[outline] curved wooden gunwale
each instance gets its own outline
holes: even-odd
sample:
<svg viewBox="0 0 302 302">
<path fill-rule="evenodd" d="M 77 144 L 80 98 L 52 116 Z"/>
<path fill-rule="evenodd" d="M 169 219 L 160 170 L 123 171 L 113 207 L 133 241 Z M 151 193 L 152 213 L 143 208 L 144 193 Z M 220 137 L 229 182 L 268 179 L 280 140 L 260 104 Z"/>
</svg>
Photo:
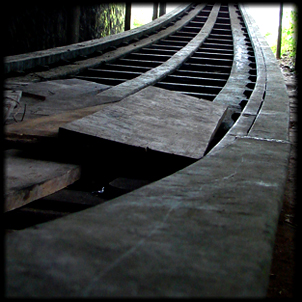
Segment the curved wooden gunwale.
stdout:
<svg viewBox="0 0 302 302">
<path fill-rule="evenodd" d="M 117 49 L 109 51 L 104 54 L 100 55 L 96 57 L 83 60 L 68 65 L 55 67 L 47 71 L 42 71 L 27 75 L 26 77 L 21 77 L 23 82 L 25 78 L 29 81 L 36 81 L 56 79 L 62 77 L 74 75 L 88 68 L 92 68 L 104 63 L 109 63 L 118 59 L 130 53 L 137 51 L 146 46 L 153 44 L 167 36 L 172 34 L 180 29 L 188 23 L 204 8 L 205 4 L 200 4 L 190 11 L 183 17 L 172 25 L 164 29 L 159 31 L 158 33 L 152 34 L 148 37 L 141 39 L 137 41 L 138 38 L 134 39 L 134 42 L 130 41 L 128 45 L 124 46 L 120 46 L 123 42 L 123 40 L 118 40 L 120 41 Z M 106 43 L 101 38 L 100 42 L 100 47 L 109 47 L 110 44 Z M 12 80 L 18 81 L 18 77 Z M 157 20 L 150 22 L 150 25 Z M 137 31 L 135 29 L 130 31 Z M 52 51 L 55 52 L 56 48 Z M 30 64 L 36 64 L 34 63 L 27 63 Z M 114 35 L 110 37 L 117 36 Z M 88 42 L 95 41 L 92 40 Z M 127 32 L 122 34 L 129 33 Z M 105 46 L 102 44 L 105 43 Z"/>
<path fill-rule="evenodd" d="M 75 58 L 80 55 L 88 55 L 98 51 L 106 50 L 106 48 L 130 41 L 134 39 L 138 39 L 163 27 L 171 21 L 175 20 L 191 6 L 191 3 L 179 5 L 177 8 L 170 12 L 153 21 L 138 28 L 102 38 L 87 41 L 40 51 L 12 56 L 5 57 L 4 68 L 4 72 L 7 73 L 14 71 L 30 69 L 35 67 L 38 65 L 47 65 L 52 64 L 61 60 L 66 60 Z"/>
<path fill-rule="evenodd" d="M 96 207 L 41 225 L 8 236 L 6 243 L 6 292 L 8 296 L 83 297 L 112 296 L 184 296 L 213 297 L 265 297 L 268 284 L 273 245 L 286 177 L 290 144 L 288 138 L 288 99 L 281 73 L 270 49 L 260 35 L 244 7 L 240 6 L 255 52 L 257 67 L 257 80 L 254 91 L 238 120 L 222 140 L 201 160 L 163 179 Z"/>
</svg>

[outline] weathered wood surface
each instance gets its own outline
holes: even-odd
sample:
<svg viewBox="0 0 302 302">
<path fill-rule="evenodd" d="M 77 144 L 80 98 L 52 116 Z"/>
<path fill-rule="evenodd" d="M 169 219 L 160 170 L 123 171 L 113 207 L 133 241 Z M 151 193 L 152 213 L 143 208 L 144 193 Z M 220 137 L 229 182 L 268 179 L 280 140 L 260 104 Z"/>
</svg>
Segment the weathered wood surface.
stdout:
<svg viewBox="0 0 302 302">
<path fill-rule="evenodd" d="M 18 89 L 22 91 L 22 103 L 27 104 L 27 112 L 24 119 L 34 118 L 47 115 L 58 114 L 70 110 L 93 106 L 99 104 L 96 98 L 92 98 L 99 93 L 111 87 L 110 86 L 83 80 L 75 79 L 60 79 L 62 80 L 57 80 L 34 83 L 9 83 L 5 86 L 15 89 Z"/>
<path fill-rule="evenodd" d="M 4 197 L 5 202 L 4 207 L 5 212 L 22 206 L 30 202 L 53 193 L 71 184 L 80 178 L 80 168 L 78 165 L 39 160 L 25 157 L 22 151 L 11 149 L 4 152 L 4 182 L 5 186 Z"/>
<path fill-rule="evenodd" d="M 83 134 L 124 144 L 153 150 L 197 159 L 202 157 L 211 139 L 215 133 L 223 118 L 226 112 L 227 106 L 206 101 L 185 95 L 154 87 L 148 87 L 130 96 L 117 103 L 113 104 L 93 114 L 65 125 L 60 128 L 62 136 L 68 136 L 70 132 Z"/>
<path fill-rule="evenodd" d="M 60 114 L 37 118 L 21 122 L 21 123 L 12 124 L 5 126 L 5 136 L 6 140 L 12 141 L 23 140 L 38 140 L 42 138 L 57 137 L 59 128 L 61 126 L 72 121 L 82 118 L 88 115 L 96 112 L 102 109 L 103 107 L 109 104 L 101 104 L 103 105 L 98 105 L 80 109 L 68 111 Z"/>
<path fill-rule="evenodd" d="M 110 86 L 105 85 L 83 80 L 77 79 L 59 79 L 61 80 L 44 81 L 46 82 L 29 83 L 25 86 L 23 86 L 22 91 L 29 96 L 38 96 L 38 97 L 46 100 L 57 101 L 58 99 L 63 100 L 82 95 L 94 95 L 106 89 L 110 88 Z"/>
<path fill-rule="evenodd" d="M 96 95 L 100 92 L 106 90 L 109 86 L 76 79 L 67 79 L 65 80 L 60 80 L 35 83 L 21 83 L 7 84 L 7 87 L 13 88 L 17 88 L 23 91 L 22 103 L 27 103 L 27 111 L 24 122 L 5 125 L 5 138 L 10 141 L 17 141 L 38 140 L 45 137 L 57 137 L 59 126 L 93 113 L 101 109 L 102 107 L 107 105 L 105 99 Z"/>
</svg>

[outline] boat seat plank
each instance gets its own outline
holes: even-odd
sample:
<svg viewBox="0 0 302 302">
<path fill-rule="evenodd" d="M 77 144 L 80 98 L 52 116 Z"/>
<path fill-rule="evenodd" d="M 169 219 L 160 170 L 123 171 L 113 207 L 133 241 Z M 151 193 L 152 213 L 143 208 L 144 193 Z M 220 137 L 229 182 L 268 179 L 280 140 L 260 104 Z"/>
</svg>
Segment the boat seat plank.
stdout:
<svg viewBox="0 0 302 302">
<path fill-rule="evenodd" d="M 214 103 L 193 97 L 176 93 L 160 88 L 150 86 L 126 98 L 119 102 L 106 107 L 102 110 L 83 118 L 64 125 L 60 127 L 59 132 L 63 139 L 71 134 L 79 134 L 76 142 L 81 143 L 81 139 L 83 134 L 101 139 L 146 149 L 198 159 L 202 157 L 210 141 L 220 124 L 226 112 L 228 106 Z"/>
</svg>

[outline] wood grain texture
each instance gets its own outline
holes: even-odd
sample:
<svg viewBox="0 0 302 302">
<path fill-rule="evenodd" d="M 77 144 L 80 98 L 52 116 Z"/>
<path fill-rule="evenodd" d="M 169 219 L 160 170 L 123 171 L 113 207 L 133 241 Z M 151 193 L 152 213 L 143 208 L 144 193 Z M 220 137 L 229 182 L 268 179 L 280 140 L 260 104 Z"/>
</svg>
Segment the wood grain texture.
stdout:
<svg viewBox="0 0 302 302">
<path fill-rule="evenodd" d="M 71 110 L 98 105 L 98 99 L 93 97 L 94 96 L 103 91 L 110 88 L 110 86 L 83 80 L 75 79 L 60 79 L 62 80 L 57 80 L 34 83 L 9 83 L 5 86 L 22 91 L 22 104 L 26 104 L 27 109 L 26 110 L 25 120 L 28 119 L 36 118 L 42 115 L 45 116 L 62 113 Z"/>
<path fill-rule="evenodd" d="M 75 110 L 71 110 L 63 113 L 49 116 L 42 117 L 21 122 L 21 123 L 12 124 L 5 126 L 5 138 L 8 140 L 12 140 L 33 139 L 37 139 L 45 137 L 56 137 L 58 133 L 59 127 L 65 124 L 78 119 L 82 118 L 87 115 L 91 114 L 100 110 L 108 104 L 104 104 L 100 105 L 94 106 L 79 109 Z"/>
<path fill-rule="evenodd" d="M 105 85 L 83 80 L 77 79 L 62 79 L 58 80 L 46 81 L 44 82 L 30 83 L 22 88 L 22 91 L 28 95 L 38 96 L 48 100 L 56 101 L 58 99 L 68 99 L 71 97 L 82 95 L 93 95 L 98 93 L 106 89 L 110 88 L 110 86 Z"/>
<path fill-rule="evenodd" d="M 107 98 L 97 95 L 102 91 L 106 90 L 109 86 L 76 79 L 67 79 L 37 83 L 28 83 L 6 84 L 6 86 L 12 89 L 20 89 L 26 96 L 21 99 L 22 103 L 27 103 L 27 109 L 24 122 L 22 122 L 5 125 L 5 138 L 9 141 L 27 141 L 32 140 L 36 141 L 43 138 L 56 137 L 58 133 L 59 126 L 93 113 L 99 110 L 108 103 Z"/>
<path fill-rule="evenodd" d="M 216 131 L 226 112 L 227 106 L 213 103 L 185 95 L 154 87 L 148 87 L 135 94 L 124 99 L 118 103 L 112 104 L 93 114 L 65 125 L 60 128 L 63 137 L 71 132 L 84 134 L 124 144 L 167 153 L 174 154 L 197 159 L 202 157 L 207 147 L 209 142 Z"/>
<path fill-rule="evenodd" d="M 5 187 L 4 202 L 4 212 L 9 211 L 22 206 L 30 202 L 53 193 L 71 184 L 80 178 L 80 167 L 77 165 L 53 162 L 34 159 L 25 157 L 20 150 L 11 149 L 4 152 L 4 181 Z"/>
</svg>

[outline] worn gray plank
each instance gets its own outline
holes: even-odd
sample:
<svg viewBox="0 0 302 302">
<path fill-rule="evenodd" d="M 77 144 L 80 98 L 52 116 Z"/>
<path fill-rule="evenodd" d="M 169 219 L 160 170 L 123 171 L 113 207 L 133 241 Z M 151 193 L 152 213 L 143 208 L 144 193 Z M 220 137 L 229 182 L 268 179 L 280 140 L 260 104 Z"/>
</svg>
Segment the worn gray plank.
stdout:
<svg viewBox="0 0 302 302">
<path fill-rule="evenodd" d="M 36 95 L 41 97 L 37 99 L 27 97 L 26 101 L 28 105 L 26 116 L 23 122 L 6 125 L 4 131 L 6 140 L 16 142 L 37 141 L 46 138 L 52 138 L 57 136 L 59 127 L 64 124 L 70 122 L 101 110 L 103 106 L 107 106 L 109 102 L 107 98 L 97 95 L 98 88 L 92 92 L 94 94 L 84 94 L 74 97 L 67 98 L 63 101 L 56 97 L 61 94 L 57 90 L 57 96 L 47 95 L 45 100 L 41 101 L 44 92 L 38 91 L 38 86 L 36 86 Z M 24 83 L 22 84 L 18 84 L 18 87 L 24 89 L 28 85 Z M 57 81 L 50 81 L 44 84 L 48 83 L 50 84 L 43 89 L 50 88 L 51 82 L 59 82 Z M 97 87 L 108 86 L 94 83 Z M 79 80 L 84 86 L 87 81 Z M 72 86 L 68 90 L 67 96 L 72 90 Z M 37 114 L 45 114 L 46 116 L 40 116 Z M 29 89 L 25 91 L 29 94 Z M 16 86 L 11 86 L 9 87 L 13 88 Z M 27 115 L 31 114 L 31 118 Z M 30 91 L 34 94 L 33 90 Z M 30 110 L 33 113 L 29 113 Z M 29 88 L 34 86 L 29 86 Z"/>
<path fill-rule="evenodd" d="M 164 89 L 152 87 L 148 87 L 129 97 L 116 104 L 112 104 L 93 114 L 65 125 L 60 128 L 62 136 L 68 136 L 70 132 L 84 134 L 99 138 L 124 144 L 162 152 L 184 156 L 197 159 L 202 157 L 212 137 L 220 123 L 226 111 L 226 106 L 169 91 Z"/>
<path fill-rule="evenodd" d="M 34 83 L 7 83 L 6 86 L 22 91 L 22 103 L 27 105 L 25 119 L 36 118 L 40 116 L 58 114 L 70 110 L 99 105 L 99 100 L 93 96 L 111 87 L 110 86 L 78 79 L 60 79 L 62 80 L 57 80 Z"/>
<path fill-rule="evenodd" d="M 55 101 L 58 99 L 69 99 L 76 96 L 83 95 L 93 95 L 98 93 L 106 89 L 110 88 L 110 86 L 105 85 L 83 80 L 77 79 L 61 79 L 59 80 L 55 80 L 43 82 L 33 83 L 29 83 L 21 88 L 24 93 L 28 95 L 38 96 L 39 98 L 43 98 L 49 100 Z"/>
<path fill-rule="evenodd" d="M 8 211 L 22 206 L 32 201 L 43 197 L 53 193 L 63 188 L 79 179 L 80 175 L 80 167 L 77 165 L 60 163 L 23 157 L 22 151 L 18 150 L 7 150 L 4 154 L 5 191 L 4 198 L 5 202 L 4 207 L 4 211 Z"/>
</svg>

